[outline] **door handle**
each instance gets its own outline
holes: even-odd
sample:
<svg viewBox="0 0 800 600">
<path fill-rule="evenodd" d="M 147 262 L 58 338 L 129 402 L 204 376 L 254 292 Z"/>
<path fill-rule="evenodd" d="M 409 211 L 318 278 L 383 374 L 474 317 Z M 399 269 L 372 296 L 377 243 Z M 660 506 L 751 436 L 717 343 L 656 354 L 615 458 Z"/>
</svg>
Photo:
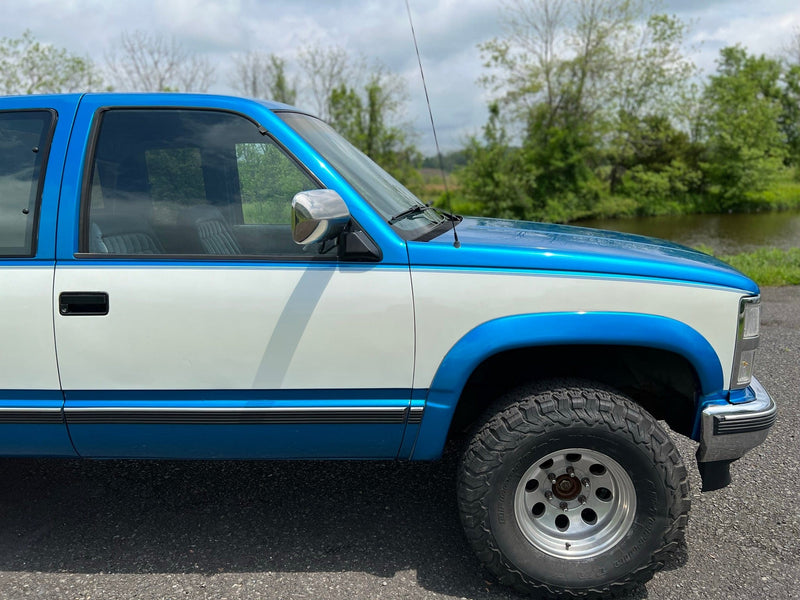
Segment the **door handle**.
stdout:
<svg viewBox="0 0 800 600">
<path fill-rule="evenodd" d="M 103 292 L 62 292 L 59 296 L 59 311 L 61 315 L 107 315 L 109 311 L 109 298 L 107 293 Z"/>
</svg>

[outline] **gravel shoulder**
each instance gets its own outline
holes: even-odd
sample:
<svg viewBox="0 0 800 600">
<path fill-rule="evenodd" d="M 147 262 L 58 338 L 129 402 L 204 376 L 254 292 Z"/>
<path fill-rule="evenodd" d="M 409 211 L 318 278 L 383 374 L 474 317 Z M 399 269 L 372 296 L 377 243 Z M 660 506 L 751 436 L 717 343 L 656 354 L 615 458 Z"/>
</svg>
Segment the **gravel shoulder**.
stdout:
<svg viewBox="0 0 800 600">
<path fill-rule="evenodd" d="M 4 459 L 0 468 L 0 598 L 91 599 L 271 599 L 520 598 L 492 582 L 476 562 L 461 533 L 454 496 L 454 455 L 432 464 L 363 463 L 97 462 Z M 800 599 L 800 447 L 800 286 L 764 289 L 762 342 L 756 373 L 779 405 L 779 420 L 766 443 L 733 465 L 734 483 L 723 490 L 702 494 L 694 458 L 695 444 L 682 438 L 677 441 L 692 475 L 692 509 L 686 543 L 652 582 L 628 595 L 627 599 Z"/>
</svg>

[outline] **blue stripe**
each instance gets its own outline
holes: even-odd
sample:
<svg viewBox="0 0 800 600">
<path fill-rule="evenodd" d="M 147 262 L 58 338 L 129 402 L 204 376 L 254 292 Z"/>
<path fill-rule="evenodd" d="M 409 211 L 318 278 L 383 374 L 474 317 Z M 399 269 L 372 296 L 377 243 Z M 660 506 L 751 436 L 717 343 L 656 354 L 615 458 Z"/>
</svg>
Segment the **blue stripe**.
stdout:
<svg viewBox="0 0 800 600">
<path fill-rule="evenodd" d="M 37 268 L 42 269 L 55 267 L 55 261 L 52 259 L 39 259 L 35 258 L 23 259 L 10 259 L 0 258 L 0 268 L 14 267 Z"/>
<path fill-rule="evenodd" d="M 110 255 L 109 258 L 72 258 L 58 261 L 59 268 L 80 269 L 92 268 L 167 269 L 177 268 L 210 270 L 218 269 L 287 270 L 296 270 L 300 271 L 313 270 L 361 271 L 377 269 L 408 271 L 408 265 L 403 263 L 357 263 L 330 261 L 283 261 L 266 257 L 262 260 L 234 260 L 228 259 L 212 260 L 202 257 L 196 259 L 162 257 L 150 255 L 146 258 L 121 258 Z"/>
<path fill-rule="evenodd" d="M 599 281 L 612 280 L 619 280 L 629 282 L 653 283 L 686 287 L 699 287 L 730 292 L 730 287 L 717 284 L 697 281 L 690 281 L 643 275 L 581 271 L 545 270 L 522 267 L 460 266 L 426 265 L 411 265 L 412 273 L 424 271 L 466 274 L 516 276 L 526 277 L 586 279 Z"/>
<path fill-rule="evenodd" d="M 106 397 L 90 400 L 83 398 L 78 399 L 68 398 L 66 404 L 66 410 L 85 408 L 100 409 L 104 408 L 121 409 L 127 408 L 136 409 L 220 409 L 241 410 L 262 408 L 275 409 L 317 408 L 326 409 L 356 409 L 361 408 L 367 410 L 371 408 L 404 408 L 409 406 L 409 398 L 387 399 L 340 400 L 275 400 L 253 399 L 249 400 L 235 399 L 223 399 L 211 400 L 194 397 L 179 400 L 169 399 L 154 400 L 151 396 L 141 395 L 137 398 L 124 400 L 112 399 Z"/>
<path fill-rule="evenodd" d="M 4 389 L 0 391 L 0 406 L 11 406 L 19 403 L 23 403 L 27 406 L 33 406 L 49 407 L 57 404 L 60 408 L 64 398 L 63 393 L 59 390 L 37 390 L 23 389 L 19 390 L 9 389 Z"/>
<path fill-rule="evenodd" d="M 425 398 L 428 390 L 404 388 L 366 388 L 338 389 L 288 389 L 266 390 L 239 389 L 233 390 L 66 390 L 64 394 L 71 407 L 76 402 L 81 401 L 89 403 L 110 402 L 117 404 L 127 402 L 154 402 L 158 403 L 195 401 L 212 402 L 229 402 L 233 401 L 246 402 L 260 401 L 269 402 L 291 401 L 293 406 L 302 406 L 304 401 L 311 405 L 317 404 L 321 401 L 334 402 L 342 406 L 357 406 L 371 402 L 380 401 L 403 400 L 406 404 L 412 398 Z"/>
<path fill-rule="evenodd" d="M 751 280 L 728 265 L 712 257 L 675 244 L 656 239 L 568 226 L 477 218 L 466 218 L 458 228 L 461 247 L 456 249 L 443 236 L 427 243 L 408 242 L 409 259 L 412 265 L 519 268 L 549 271 L 628 275 L 671 280 L 705 283 L 758 294 L 758 286 Z"/>
</svg>

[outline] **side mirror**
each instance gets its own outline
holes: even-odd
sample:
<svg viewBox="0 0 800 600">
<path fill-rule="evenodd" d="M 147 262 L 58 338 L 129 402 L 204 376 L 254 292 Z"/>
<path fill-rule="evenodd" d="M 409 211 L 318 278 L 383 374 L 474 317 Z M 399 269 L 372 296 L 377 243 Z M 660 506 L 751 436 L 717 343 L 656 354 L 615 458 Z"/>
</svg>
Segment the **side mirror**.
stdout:
<svg viewBox="0 0 800 600">
<path fill-rule="evenodd" d="M 341 197 L 336 191 L 328 189 L 321 189 L 300 192 L 292 198 L 292 233 L 293 241 L 302 246 L 334 239 L 342 233 L 350 220 L 350 216 L 347 206 Z"/>
</svg>

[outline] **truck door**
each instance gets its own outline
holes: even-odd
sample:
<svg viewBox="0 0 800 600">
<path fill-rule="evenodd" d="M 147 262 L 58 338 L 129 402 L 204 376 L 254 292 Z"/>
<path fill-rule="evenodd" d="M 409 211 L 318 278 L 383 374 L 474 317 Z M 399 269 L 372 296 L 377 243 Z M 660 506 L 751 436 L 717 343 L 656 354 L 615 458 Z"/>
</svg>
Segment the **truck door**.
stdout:
<svg viewBox="0 0 800 600">
<path fill-rule="evenodd" d="M 62 410 L 63 402 L 56 361 L 52 311 L 52 295 L 55 261 L 55 228 L 59 189 L 67 141 L 79 96 L 2 98 L 0 114 L 0 340 L 0 455 L 18 455 L 71 456 L 74 452 L 67 434 Z"/>
<path fill-rule="evenodd" d="M 54 315 L 67 423 L 78 453 L 85 456 L 211 458 L 396 457 L 410 412 L 413 362 L 413 321 L 409 265 L 340 263 L 334 255 L 305 251 L 290 240 L 290 199 L 299 191 L 324 187 L 318 179 L 266 131 L 271 113 L 249 117 L 196 100 L 192 106 L 165 106 L 181 97 L 159 97 L 159 106 L 107 106 L 102 96 L 85 97 L 77 121 L 93 132 L 87 139 L 74 136 L 69 158 L 84 168 L 65 177 L 81 195 L 81 210 L 61 218 Z"/>
</svg>

